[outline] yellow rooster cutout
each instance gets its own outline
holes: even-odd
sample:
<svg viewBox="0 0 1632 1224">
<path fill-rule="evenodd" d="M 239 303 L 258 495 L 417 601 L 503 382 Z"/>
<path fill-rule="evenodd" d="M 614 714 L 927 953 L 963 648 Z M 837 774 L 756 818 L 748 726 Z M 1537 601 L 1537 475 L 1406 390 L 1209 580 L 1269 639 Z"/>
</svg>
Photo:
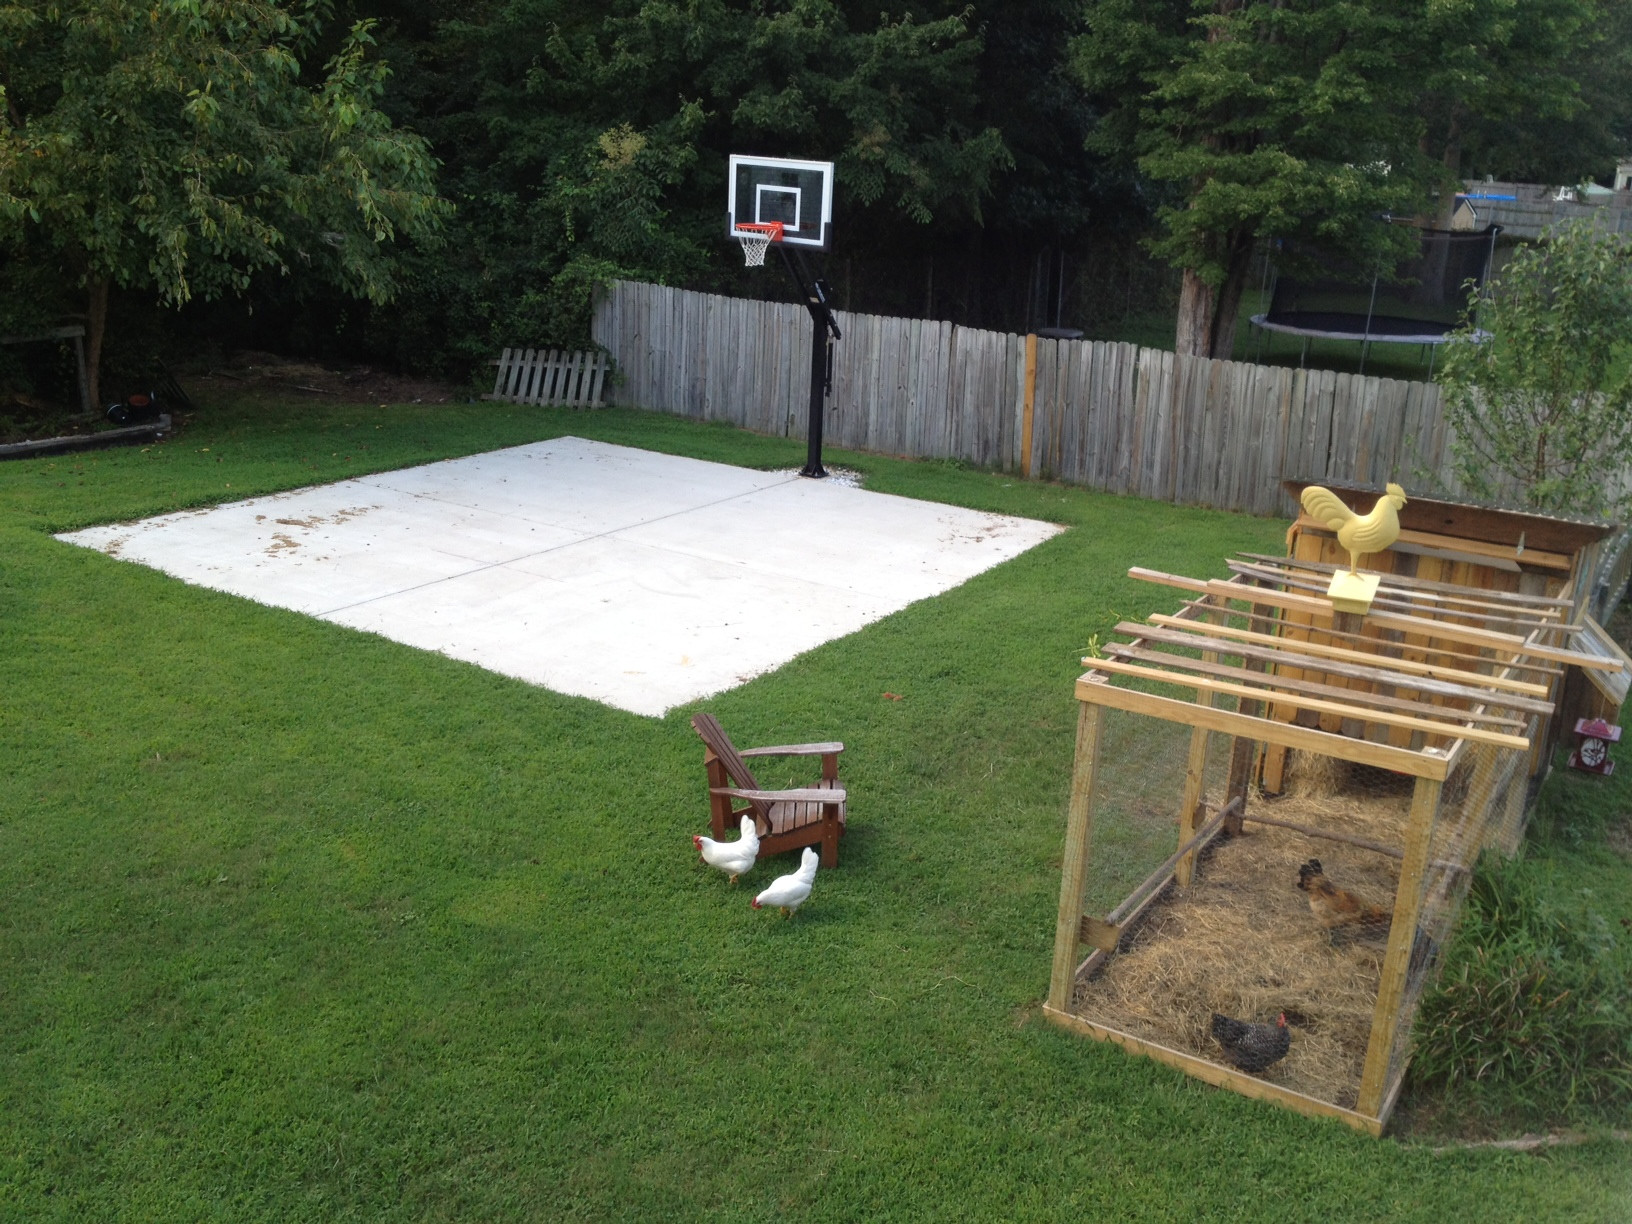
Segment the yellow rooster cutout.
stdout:
<svg viewBox="0 0 1632 1224">
<path fill-rule="evenodd" d="M 1405 492 L 1398 484 L 1390 483 L 1367 515 L 1358 515 L 1327 489 L 1312 484 L 1302 491 L 1301 502 L 1305 512 L 1335 534 L 1341 547 L 1349 552 L 1350 572 L 1334 574 L 1328 593 L 1338 611 L 1367 612 L 1381 580 L 1377 575 L 1360 575 L 1358 571 L 1361 557 L 1387 550 L 1398 539 L 1401 529 L 1397 512 L 1408 502 Z"/>
</svg>

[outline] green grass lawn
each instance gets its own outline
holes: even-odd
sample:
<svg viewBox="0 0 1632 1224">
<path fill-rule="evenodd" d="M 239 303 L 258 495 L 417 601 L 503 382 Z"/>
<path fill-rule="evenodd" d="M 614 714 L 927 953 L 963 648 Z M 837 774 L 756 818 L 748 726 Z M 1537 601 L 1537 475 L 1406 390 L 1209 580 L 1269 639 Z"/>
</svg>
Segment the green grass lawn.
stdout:
<svg viewBox="0 0 1632 1224">
<path fill-rule="evenodd" d="M 1037 1013 L 1049 969 L 1080 651 L 1119 619 L 1173 604 L 1173 593 L 1125 578 L 1128 564 L 1218 575 L 1229 549 L 1276 550 L 1284 524 L 1082 492 L 939 464 L 842 455 L 877 490 L 1059 521 L 1073 528 L 1024 556 L 707 703 L 741 743 L 844 738 L 853 830 L 796 921 L 749 910 L 751 894 L 794 860 L 763 861 L 736 889 L 696 862 L 688 837 L 706 825 L 701 753 L 683 708 L 655 721 L 552 693 L 381 639 L 198 588 L 49 538 L 51 533 L 570 433 L 757 467 L 796 465 L 803 445 L 629 411 L 578 414 L 492 405 L 381 408 L 263 400 L 209 403 L 181 436 L 156 447 L 0 465 L 0 1218 L 7 1220 L 1354 1220 L 1628 1220 L 1632 1183 L 1625 1147 L 1604 1142 L 1529 1157 L 1377 1140 L 1230 1094 L 1045 1024 Z"/>
</svg>

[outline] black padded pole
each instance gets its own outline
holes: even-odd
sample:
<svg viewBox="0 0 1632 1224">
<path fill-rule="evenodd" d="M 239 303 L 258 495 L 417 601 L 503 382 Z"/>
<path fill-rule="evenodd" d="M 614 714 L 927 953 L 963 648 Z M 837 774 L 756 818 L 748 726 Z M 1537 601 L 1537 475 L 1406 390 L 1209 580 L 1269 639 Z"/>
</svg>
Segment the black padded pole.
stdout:
<svg viewBox="0 0 1632 1224">
<path fill-rule="evenodd" d="M 778 248 L 785 266 L 797 285 L 802 299 L 812 319 L 812 333 L 807 438 L 807 461 L 799 474 L 813 478 L 824 478 L 827 474 L 822 462 L 824 401 L 829 390 L 831 342 L 841 337 L 827 302 L 827 287 L 821 279 L 807 276 L 802 255 L 779 244 Z"/>
</svg>

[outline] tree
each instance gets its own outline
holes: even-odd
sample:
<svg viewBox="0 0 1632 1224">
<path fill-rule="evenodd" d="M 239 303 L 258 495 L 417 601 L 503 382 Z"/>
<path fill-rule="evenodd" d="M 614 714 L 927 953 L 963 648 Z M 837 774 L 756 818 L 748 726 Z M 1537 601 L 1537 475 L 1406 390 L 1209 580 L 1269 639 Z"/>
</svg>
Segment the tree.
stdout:
<svg viewBox="0 0 1632 1224">
<path fill-rule="evenodd" d="M 907 16 L 844 0 L 613 0 L 594 6 L 571 0 L 474 0 L 461 15 L 430 24 L 404 19 L 382 35 L 394 61 L 408 64 L 392 86 L 445 162 L 444 185 L 462 208 L 446 256 L 425 262 L 425 291 L 391 309 L 396 335 L 418 337 L 412 355 L 452 370 L 489 355 L 499 343 L 582 344 L 589 339 L 588 289 L 595 280 L 617 277 L 724 287 L 735 274 L 724 232 L 726 155 L 741 152 L 834 160 L 846 244 L 879 234 L 879 244 L 978 220 L 1010 158 L 1002 139 L 978 109 L 979 42 L 961 5 L 943 16 Z"/>
<path fill-rule="evenodd" d="M 1412 109 L 1418 45 L 1412 7 L 1403 3 L 1332 3 L 1316 0 L 1090 0 L 1086 31 L 1072 45 L 1073 69 L 1090 92 L 1106 100 L 1107 115 L 1095 138 L 1098 148 L 1133 154 L 1144 176 L 1168 187 L 1169 201 L 1157 212 L 1163 229 L 1150 248 L 1183 273 L 1176 341 L 1180 353 L 1228 358 L 1233 348 L 1237 313 L 1256 243 L 1263 237 L 1303 238 L 1360 262 L 1405 253 L 1412 236 L 1375 222 L 1381 212 L 1414 213 L 1438 171 L 1419 150 L 1421 126 Z"/>
<path fill-rule="evenodd" d="M 1551 512 L 1622 513 L 1632 501 L 1632 295 L 1632 246 L 1585 223 L 1555 227 L 1547 241 L 1521 247 L 1498 279 L 1490 283 L 1483 321 L 1492 338 L 1480 344 L 1471 324 L 1449 345 L 1440 377 L 1458 477 L 1470 492 L 1489 499 L 1514 486 L 1528 506 Z"/>
<path fill-rule="evenodd" d="M 1625 0 L 1505 0 L 1501 3 L 1460 1 L 1426 6 L 1421 34 L 1424 51 L 1419 110 L 1425 121 L 1424 146 L 1456 181 L 1468 174 L 1553 183 L 1574 183 L 1606 172 L 1625 146 L 1627 120 L 1632 114 L 1632 91 L 1627 88 L 1632 60 L 1632 4 Z M 1455 197 L 1446 192 L 1438 213 L 1447 224 Z"/>
<path fill-rule="evenodd" d="M 396 289 L 393 240 L 431 240 L 448 208 L 433 191 L 434 164 L 422 139 L 395 129 L 377 105 L 386 69 L 367 58 L 371 23 L 355 24 L 321 74 L 304 81 L 301 65 L 321 27 L 321 0 L 65 0 L 53 5 L 0 3 L 0 66 L 7 120 L 0 132 L 0 237 L 21 260 L 51 264 L 84 291 L 93 396 L 100 398 L 99 369 L 110 285 L 148 290 L 172 305 L 244 290 L 260 272 L 322 279 L 378 303 Z"/>
</svg>

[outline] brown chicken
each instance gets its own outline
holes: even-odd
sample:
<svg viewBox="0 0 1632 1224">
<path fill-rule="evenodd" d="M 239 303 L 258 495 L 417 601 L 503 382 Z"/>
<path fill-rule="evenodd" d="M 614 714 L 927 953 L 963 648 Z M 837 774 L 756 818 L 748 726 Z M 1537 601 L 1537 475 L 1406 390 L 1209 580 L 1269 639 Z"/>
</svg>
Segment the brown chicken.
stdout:
<svg viewBox="0 0 1632 1224">
<path fill-rule="evenodd" d="M 1368 905 L 1353 893 L 1338 887 L 1326 876 L 1319 859 L 1311 859 L 1300 866 L 1297 886 L 1308 894 L 1310 908 L 1316 919 L 1328 932 L 1334 945 L 1353 936 L 1387 941 L 1392 915 L 1380 906 Z"/>
<path fill-rule="evenodd" d="M 1390 482 L 1369 513 L 1363 516 L 1358 515 L 1328 490 L 1318 485 L 1309 485 L 1301 494 L 1302 507 L 1308 515 L 1336 534 L 1339 544 L 1350 553 L 1351 572 L 1358 571 L 1361 556 L 1386 551 L 1398 538 L 1401 530 L 1397 512 L 1408 502 L 1403 487 Z"/>
<path fill-rule="evenodd" d="M 1240 1069 L 1254 1073 L 1261 1072 L 1287 1055 L 1290 1045 L 1290 1035 L 1285 1014 L 1281 1013 L 1274 1024 L 1248 1022 L 1213 1013 L 1211 1019 L 1211 1033 L 1223 1049 L 1226 1059 Z"/>
</svg>

